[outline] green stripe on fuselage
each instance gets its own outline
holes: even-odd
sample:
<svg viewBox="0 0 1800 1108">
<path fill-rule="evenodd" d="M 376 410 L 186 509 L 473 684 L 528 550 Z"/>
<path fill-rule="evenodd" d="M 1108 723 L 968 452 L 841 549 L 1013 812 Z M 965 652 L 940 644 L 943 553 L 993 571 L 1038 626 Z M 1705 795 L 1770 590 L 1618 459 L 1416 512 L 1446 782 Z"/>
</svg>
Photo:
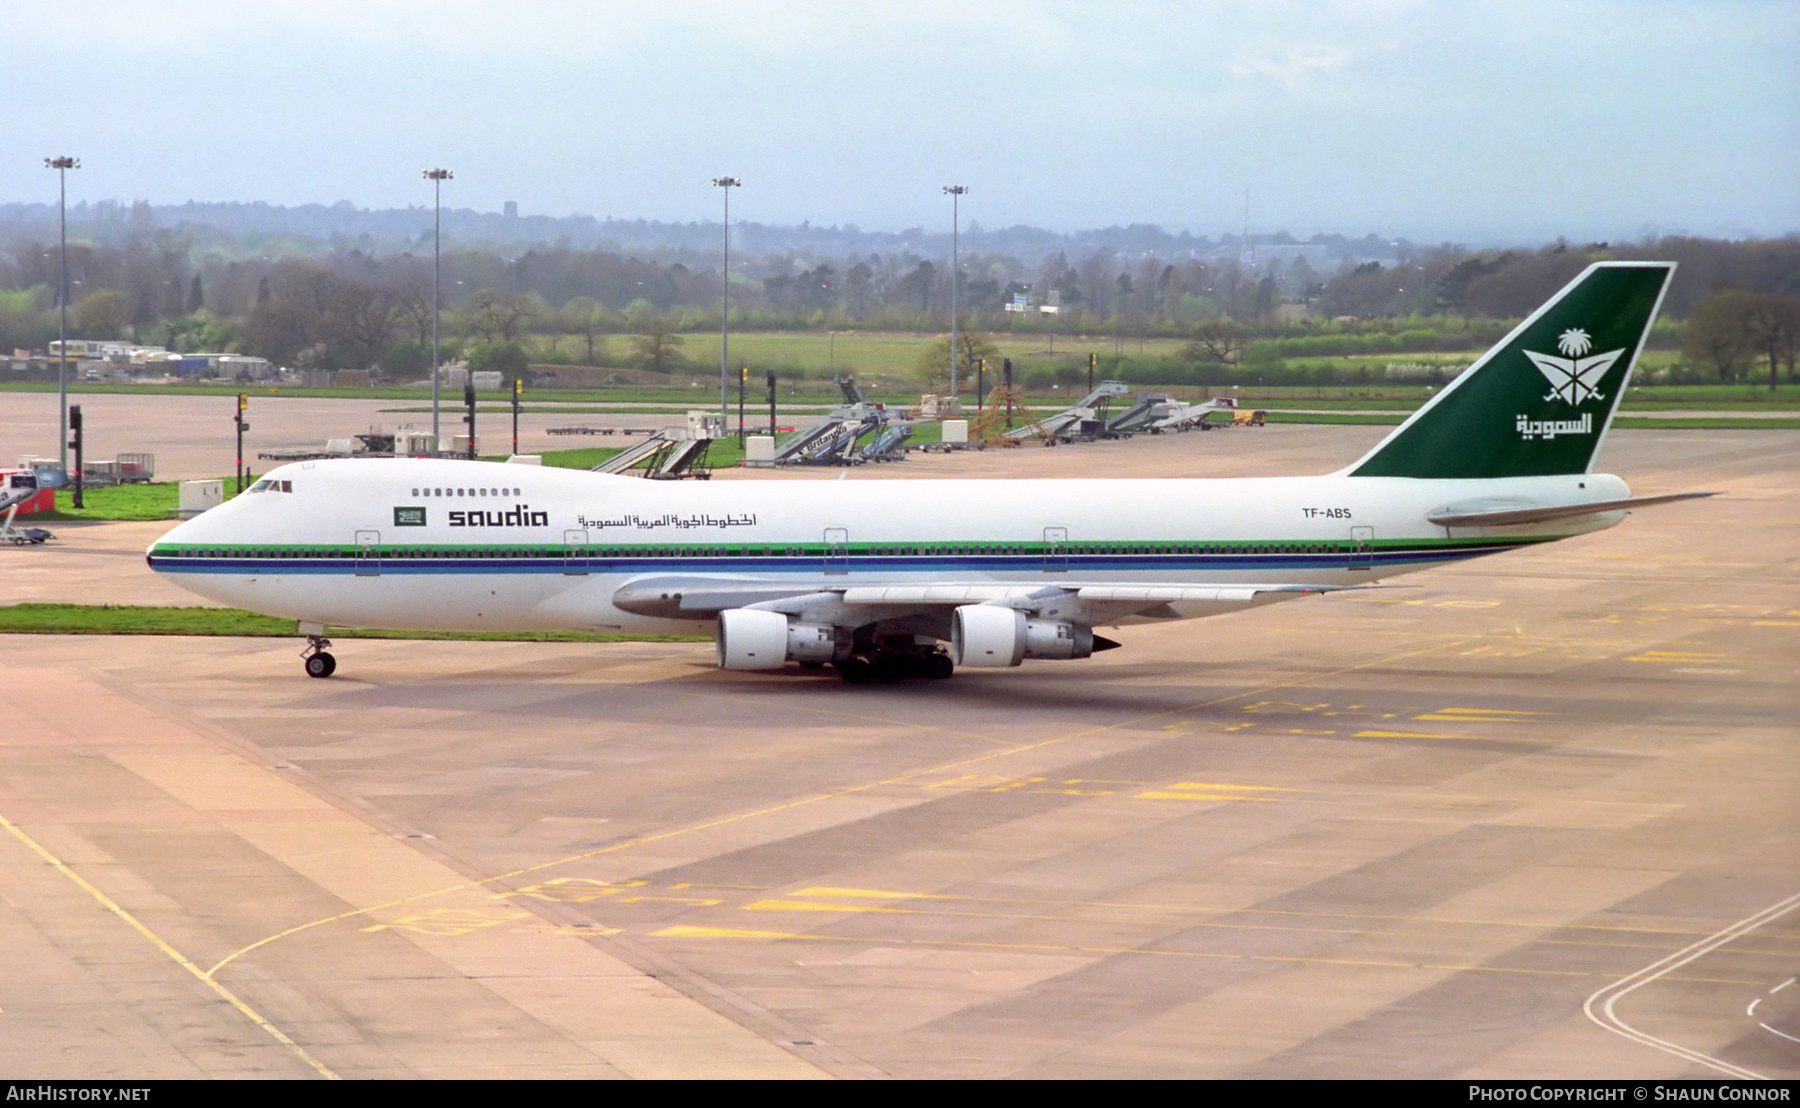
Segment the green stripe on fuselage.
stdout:
<svg viewBox="0 0 1800 1108">
<path fill-rule="evenodd" d="M 430 561 L 583 559 L 597 562 L 700 559 L 758 559 L 889 558 L 920 561 L 966 558 L 1044 559 L 1052 556 L 1079 559 L 1134 557 L 1220 557 L 1320 555 L 1337 556 L 1367 553 L 1466 551 L 1472 553 L 1565 537 L 1546 535 L 1499 538 L 1414 538 L 1363 542 L 1341 539 L 1279 539 L 1181 542 L 1162 540 L 1064 543 L 944 542 L 851 544 L 837 546 L 814 543 L 752 544 L 535 545 L 513 544 L 381 544 L 366 546 L 259 544 L 210 544 L 180 547 L 159 545 L 151 552 L 152 565 L 165 560 L 204 561 L 266 560 L 304 562 L 316 559 L 342 561 L 361 559 Z"/>
</svg>

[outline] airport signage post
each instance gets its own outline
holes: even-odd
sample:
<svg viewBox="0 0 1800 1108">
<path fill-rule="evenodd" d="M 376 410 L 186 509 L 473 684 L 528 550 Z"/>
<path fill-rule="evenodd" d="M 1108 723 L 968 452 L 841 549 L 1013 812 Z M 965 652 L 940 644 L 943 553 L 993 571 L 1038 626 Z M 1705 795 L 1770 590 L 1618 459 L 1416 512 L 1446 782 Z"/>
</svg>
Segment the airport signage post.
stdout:
<svg viewBox="0 0 1800 1108">
<path fill-rule="evenodd" d="M 432 325 L 432 401 L 434 450 L 440 449 L 436 444 L 440 442 L 440 384 L 441 368 L 439 338 L 439 319 L 441 303 L 441 189 L 443 181 L 453 179 L 453 172 L 443 168 L 424 169 L 423 177 L 434 182 L 434 243 Z"/>
<path fill-rule="evenodd" d="M 521 394 L 523 382 L 522 378 L 515 378 L 512 389 L 511 405 L 512 419 L 512 455 L 518 455 L 518 430 Z"/>
<path fill-rule="evenodd" d="M 237 492 L 242 493 L 245 485 L 244 442 L 244 433 L 250 428 L 244 416 L 247 409 L 247 394 L 239 393 L 237 397 L 236 412 L 234 421 L 236 433 L 236 478 Z"/>
<path fill-rule="evenodd" d="M 80 405 L 71 405 L 68 410 L 68 428 L 71 437 L 68 441 L 68 447 L 73 453 L 74 462 L 73 507 L 79 509 L 83 507 L 83 417 Z"/>
<path fill-rule="evenodd" d="M 468 426 L 467 458 L 474 461 L 477 457 L 476 402 L 476 395 L 473 382 L 465 384 L 464 397 L 466 412 L 464 419 Z"/>
<path fill-rule="evenodd" d="M 721 427 L 728 422 L 729 302 L 730 269 L 729 264 L 729 204 L 730 188 L 742 186 L 741 178 L 725 176 L 713 178 L 713 185 L 722 189 L 724 208 L 723 214 L 722 303 L 721 333 L 720 408 Z"/>
<path fill-rule="evenodd" d="M 82 167 L 79 159 L 68 156 L 44 158 L 45 167 L 57 170 L 59 175 L 59 243 L 57 304 L 59 321 L 58 344 L 59 420 L 67 426 L 71 411 L 68 401 L 68 371 L 67 304 L 70 285 L 68 275 L 66 221 L 66 171 Z M 67 448 L 61 450 L 61 461 L 65 472 L 68 467 Z M 78 482 L 75 503 L 80 506 L 80 487 Z"/>
</svg>

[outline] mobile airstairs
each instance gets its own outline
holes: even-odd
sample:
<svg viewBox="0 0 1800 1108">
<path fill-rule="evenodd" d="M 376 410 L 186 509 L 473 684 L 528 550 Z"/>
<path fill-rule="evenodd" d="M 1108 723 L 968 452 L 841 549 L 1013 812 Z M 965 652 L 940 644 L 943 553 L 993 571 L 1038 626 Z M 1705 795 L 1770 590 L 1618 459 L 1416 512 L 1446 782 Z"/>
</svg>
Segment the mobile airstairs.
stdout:
<svg viewBox="0 0 1800 1108">
<path fill-rule="evenodd" d="M 38 495 L 43 486 L 36 471 L 12 471 L 4 474 L 0 486 L 0 511 L 4 511 L 4 518 L 0 522 L 0 540 L 17 545 L 39 544 L 54 537 L 48 530 L 35 527 L 13 528 L 13 519 L 21 506 Z"/>
</svg>

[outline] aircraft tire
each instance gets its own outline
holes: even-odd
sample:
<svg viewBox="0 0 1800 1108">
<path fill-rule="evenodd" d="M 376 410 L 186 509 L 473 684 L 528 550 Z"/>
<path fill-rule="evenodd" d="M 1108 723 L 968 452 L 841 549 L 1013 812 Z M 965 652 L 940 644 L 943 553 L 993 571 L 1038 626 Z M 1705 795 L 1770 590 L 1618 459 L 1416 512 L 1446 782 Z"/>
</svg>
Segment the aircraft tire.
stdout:
<svg viewBox="0 0 1800 1108">
<path fill-rule="evenodd" d="M 305 671 L 309 677 L 318 678 L 328 678 L 335 672 L 336 660 L 332 654 L 322 651 L 309 656 L 305 660 Z"/>
<path fill-rule="evenodd" d="M 948 655 L 940 650 L 927 656 L 922 663 L 921 670 L 922 674 L 929 679 L 940 680 L 948 678 L 954 673 L 954 664 Z"/>
<path fill-rule="evenodd" d="M 854 685 L 868 684 L 874 677 L 873 667 L 868 660 L 860 657 L 851 657 L 835 663 L 835 664 L 846 683 Z"/>
</svg>

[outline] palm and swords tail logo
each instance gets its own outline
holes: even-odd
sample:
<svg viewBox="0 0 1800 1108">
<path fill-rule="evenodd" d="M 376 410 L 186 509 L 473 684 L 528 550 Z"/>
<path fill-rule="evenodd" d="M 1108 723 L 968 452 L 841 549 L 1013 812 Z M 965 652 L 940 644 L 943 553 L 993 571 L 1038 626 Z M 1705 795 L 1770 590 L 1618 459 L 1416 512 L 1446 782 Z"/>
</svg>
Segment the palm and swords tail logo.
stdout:
<svg viewBox="0 0 1800 1108">
<path fill-rule="evenodd" d="M 1526 355 L 1549 382 L 1551 390 L 1543 399 L 1558 400 L 1571 405 L 1578 405 L 1590 399 L 1606 399 L 1597 390 L 1598 382 L 1624 352 L 1624 348 L 1589 356 L 1592 339 L 1584 329 L 1568 329 L 1559 336 L 1557 345 L 1564 358 L 1526 350 Z"/>
</svg>

